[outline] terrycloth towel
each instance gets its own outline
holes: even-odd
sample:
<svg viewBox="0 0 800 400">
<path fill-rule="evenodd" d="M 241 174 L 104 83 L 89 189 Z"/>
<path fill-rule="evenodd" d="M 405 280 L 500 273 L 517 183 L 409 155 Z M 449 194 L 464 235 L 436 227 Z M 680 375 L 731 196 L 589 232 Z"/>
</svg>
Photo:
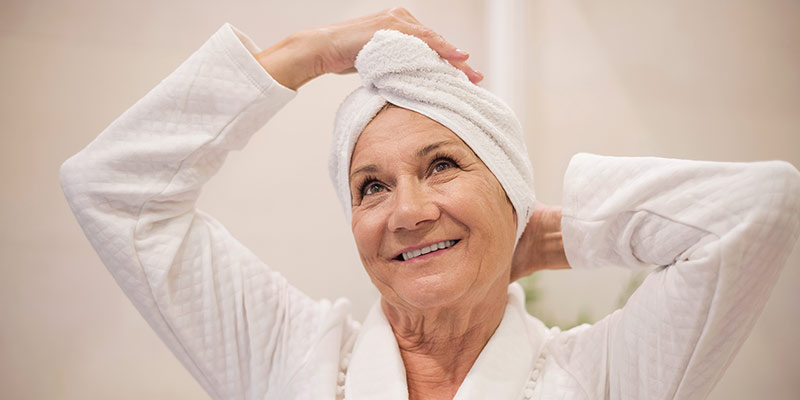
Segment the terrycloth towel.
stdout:
<svg viewBox="0 0 800 400">
<path fill-rule="evenodd" d="M 521 235 L 534 208 L 533 172 L 528 156 L 521 125 L 511 109 L 496 96 L 470 82 L 465 74 L 441 58 L 420 39 L 392 30 L 381 30 L 363 47 L 356 58 L 355 65 L 363 84 L 346 98 L 337 112 L 333 144 L 329 165 L 331 177 L 349 222 L 351 218 L 351 198 L 349 186 L 349 170 L 352 153 L 359 135 L 386 102 L 423 114 L 450 129 L 468 145 L 498 179 L 517 213 L 517 240 Z"/>
</svg>

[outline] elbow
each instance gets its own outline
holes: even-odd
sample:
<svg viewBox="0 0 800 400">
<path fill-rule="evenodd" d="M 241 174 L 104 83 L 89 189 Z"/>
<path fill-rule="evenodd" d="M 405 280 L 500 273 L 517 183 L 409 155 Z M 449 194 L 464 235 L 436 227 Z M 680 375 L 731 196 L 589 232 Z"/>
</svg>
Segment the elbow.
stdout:
<svg viewBox="0 0 800 400">
<path fill-rule="evenodd" d="M 81 153 L 77 153 L 65 161 L 61 166 L 59 170 L 59 180 L 61 188 L 70 206 L 75 210 L 77 209 L 77 204 L 79 200 L 85 193 L 87 186 L 87 171 L 88 169 L 82 159 Z"/>
<path fill-rule="evenodd" d="M 59 170 L 59 179 L 62 189 L 62 190 L 66 191 L 66 188 L 70 186 L 73 181 L 74 181 L 78 174 L 78 168 L 76 168 L 76 162 L 74 161 L 76 156 L 73 156 L 63 162 Z"/>
<path fill-rule="evenodd" d="M 796 242 L 800 229 L 800 172 L 790 163 L 783 161 L 770 161 L 757 164 L 759 169 L 754 174 L 754 180 L 753 197 L 760 199 L 751 210 L 751 216 L 756 223 L 763 226 L 768 226 L 773 233 L 783 232 L 791 243 Z"/>
<path fill-rule="evenodd" d="M 717 234 L 721 263 L 726 265 L 727 270 L 737 269 L 746 272 L 736 276 L 747 277 L 764 277 L 768 282 L 777 279 L 777 274 L 784 265 L 800 234 L 800 174 L 792 164 L 781 161 L 769 161 L 765 162 L 745 163 L 737 165 L 738 173 L 733 175 L 725 193 L 729 198 L 727 205 L 720 216 L 731 223 Z"/>
<path fill-rule="evenodd" d="M 782 207 L 794 226 L 794 231 L 800 230 L 800 171 L 790 163 L 783 161 L 778 161 L 776 164 L 776 173 L 777 174 Z M 798 233 L 795 232 L 795 240 Z"/>
<path fill-rule="evenodd" d="M 758 192 L 767 198 L 768 200 L 764 206 L 773 211 L 778 211 L 782 218 L 789 217 L 793 219 L 800 218 L 800 172 L 791 163 L 783 161 L 770 161 L 764 163 L 757 177 L 759 183 Z"/>
</svg>

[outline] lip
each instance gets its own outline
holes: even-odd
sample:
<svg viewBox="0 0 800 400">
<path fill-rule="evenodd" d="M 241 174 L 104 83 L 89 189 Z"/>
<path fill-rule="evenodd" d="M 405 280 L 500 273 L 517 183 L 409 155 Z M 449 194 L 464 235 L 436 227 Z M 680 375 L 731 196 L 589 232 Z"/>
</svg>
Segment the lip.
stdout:
<svg viewBox="0 0 800 400">
<path fill-rule="evenodd" d="M 462 239 L 444 239 L 417 245 L 411 246 L 403 249 L 395 254 L 391 259 L 392 261 L 401 262 L 410 262 L 418 260 L 423 260 L 428 258 L 439 253 L 443 253 L 444 251 L 449 250 L 456 246 Z M 414 258 L 406 261 L 397 258 L 401 258 L 403 253 L 415 250 L 418 250 L 431 245 L 439 243 L 448 240 L 452 240 L 456 242 L 452 246 L 445 249 L 440 249 Z"/>
</svg>

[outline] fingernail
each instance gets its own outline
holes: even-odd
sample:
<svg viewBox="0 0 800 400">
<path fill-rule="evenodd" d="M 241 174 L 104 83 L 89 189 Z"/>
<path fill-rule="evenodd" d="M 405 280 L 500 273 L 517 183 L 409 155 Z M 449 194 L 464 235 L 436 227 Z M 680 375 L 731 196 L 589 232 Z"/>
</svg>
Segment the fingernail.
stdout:
<svg viewBox="0 0 800 400">
<path fill-rule="evenodd" d="M 455 51 L 461 56 L 464 57 L 469 57 L 469 53 L 466 52 L 462 50 L 457 48 Z"/>
</svg>

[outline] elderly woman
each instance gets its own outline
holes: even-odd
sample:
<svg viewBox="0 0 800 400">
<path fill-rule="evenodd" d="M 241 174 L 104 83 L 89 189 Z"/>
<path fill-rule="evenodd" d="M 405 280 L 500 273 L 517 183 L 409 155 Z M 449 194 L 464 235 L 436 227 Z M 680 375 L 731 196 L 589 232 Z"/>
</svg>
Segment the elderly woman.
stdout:
<svg viewBox="0 0 800 400">
<path fill-rule="evenodd" d="M 577 155 L 572 159 L 564 181 L 564 209 L 534 203 L 531 170 L 519 124 L 505 104 L 472 83 L 482 78 L 465 63 L 467 56 L 400 9 L 293 35 L 262 52 L 245 37 L 226 24 L 189 59 L 62 167 L 62 185 L 73 211 L 106 266 L 156 332 L 213 398 L 292 399 L 620 399 L 705 398 L 748 335 L 800 231 L 800 174 L 784 162 L 742 164 Z M 230 150 L 237 149 L 291 98 L 301 85 L 320 74 L 358 71 L 364 85 L 346 99 L 338 113 L 330 167 L 332 179 L 345 208 L 363 265 L 382 296 L 362 324 L 350 319 L 348 301 L 316 301 L 299 292 L 239 243 L 218 222 L 194 207 L 202 185 L 215 173 Z M 608 265 L 655 269 L 624 307 L 597 323 L 568 330 L 550 329 L 526 312 L 518 278 L 540 269 L 601 267 Z"/>
</svg>

